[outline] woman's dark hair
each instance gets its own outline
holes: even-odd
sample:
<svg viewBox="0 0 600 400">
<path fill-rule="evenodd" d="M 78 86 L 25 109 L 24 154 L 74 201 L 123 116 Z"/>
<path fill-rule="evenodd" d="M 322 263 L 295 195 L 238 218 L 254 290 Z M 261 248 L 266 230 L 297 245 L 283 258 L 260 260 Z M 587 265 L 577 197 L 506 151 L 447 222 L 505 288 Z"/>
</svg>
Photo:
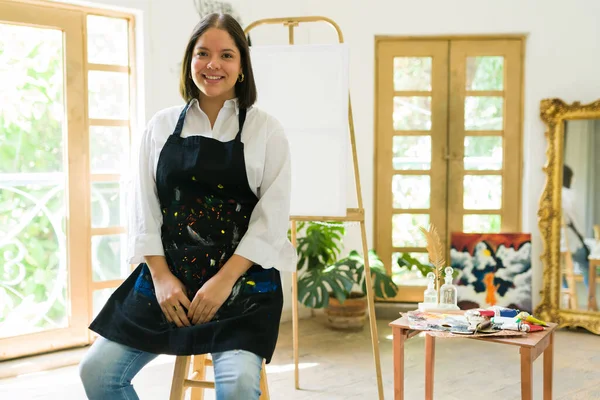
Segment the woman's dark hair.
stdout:
<svg viewBox="0 0 600 400">
<path fill-rule="evenodd" d="M 200 91 L 193 81 L 191 74 L 191 62 L 195 45 L 198 39 L 210 28 L 217 28 L 226 31 L 232 38 L 241 55 L 241 70 L 244 75 L 243 82 L 236 82 L 235 88 L 235 92 L 238 102 L 240 108 L 248 108 L 256 102 L 257 92 L 250 59 L 248 43 L 243 30 L 235 18 L 228 14 L 214 13 L 208 15 L 199 22 L 194 29 L 187 44 L 182 64 L 180 80 L 180 93 L 184 100 L 187 102 L 194 98 L 199 98 Z"/>
<path fill-rule="evenodd" d="M 573 171 L 572 170 L 569 166 L 565 165 L 563 167 L 563 187 L 568 188 L 572 187 L 571 186 L 572 179 L 573 175 Z"/>
</svg>

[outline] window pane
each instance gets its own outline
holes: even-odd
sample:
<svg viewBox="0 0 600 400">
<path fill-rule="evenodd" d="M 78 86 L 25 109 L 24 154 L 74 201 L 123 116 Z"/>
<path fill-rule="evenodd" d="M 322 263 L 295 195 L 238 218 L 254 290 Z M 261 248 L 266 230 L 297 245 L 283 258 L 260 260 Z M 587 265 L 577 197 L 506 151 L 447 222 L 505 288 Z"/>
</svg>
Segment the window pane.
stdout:
<svg viewBox="0 0 600 400">
<path fill-rule="evenodd" d="M 88 75 L 89 101 L 89 117 L 95 119 L 116 119 L 125 120 L 129 118 L 129 77 L 128 73 L 97 71 L 89 71 Z"/>
<path fill-rule="evenodd" d="M 124 187 L 118 182 L 94 182 L 92 185 L 91 195 L 92 203 L 92 227 L 114 227 L 124 225 L 124 217 L 123 213 L 125 209 L 123 202 L 125 198 Z"/>
<path fill-rule="evenodd" d="M 90 63 L 128 66 L 128 21 L 124 19 L 107 17 L 102 16 L 88 15 L 87 20 L 88 54 L 88 60 Z"/>
<path fill-rule="evenodd" d="M 488 215 L 468 214 L 463 216 L 463 232 L 468 233 L 496 233 L 500 232 L 501 226 L 501 215 Z"/>
<path fill-rule="evenodd" d="M 431 97 L 422 96 L 410 97 L 395 96 L 394 99 L 393 124 L 395 130 L 431 130 Z"/>
<path fill-rule="evenodd" d="M 467 57 L 466 68 L 466 90 L 503 90 L 504 86 L 504 57 L 500 56 L 483 56 L 479 57 Z"/>
<path fill-rule="evenodd" d="M 432 59 L 431 57 L 394 57 L 394 91 L 401 91 L 406 90 L 411 91 L 432 91 L 431 81 Z"/>
<path fill-rule="evenodd" d="M 427 286 L 427 281 L 416 266 L 412 266 L 412 268 L 401 267 L 397 264 L 397 260 L 402 253 L 397 252 L 392 254 L 392 279 L 397 285 L 410 286 Z M 429 263 L 427 253 L 407 253 L 412 257 L 424 264 Z"/>
<path fill-rule="evenodd" d="M 66 137 L 63 50 L 63 34 L 60 30 L 0 23 L 0 339 L 67 327 L 69 322 L 67 247 L 65 227 L 67 201 L 65 191 L 65 158 L 63 147 Z"/>
<path fill-rule="evenodd" d="M 426 175 L 415 176 L 409 175 L 394 175 L 392 181 L 393 203 L 393 207 L 407 209 L 415 208 L 420 209 L 428 209 L 430 206 L 430 176 Z"/>
<path fill-rule="evenodd" d="M 498 136 L 466 136 L 464 140 L 464 168 L 467 170 L 501 170 L 503 163 L 503 156 L 502 137 Z"/>
<path fill-rule="evenodd" d="M 130 272 L 129 264 L 128 266 L 124 257 L 126 244 L 126 235 L 108 235 L 104 236 L 92 236 L 92 255 L 93 281 L 100 281 L 126 278 Z"/>
<path fill-rule="evenodd" d="M 63 44 L 62 32 L 58 30 L 0 24 L 0 173 L 38 173 L 63 171 L 63 131 L 65 127 Z"/>
<path fill-rule="evenodd" d="M 465 113 L 464 117 L 465 127 L 466 130 L 503 130 L 503 97 L 467 96 L 465 100 Z"/>
<path fill-rule="evenodd" d="M 394 247 L 426 247 L 426 242 L 423 233 L 418 229 L 421 227 L 427 228 L 429 224 L 430 218 L 429 214 L 397 214 L 392 216 L 392 239 Z"/>
<path fill-rule="evenodd" d="M 431 136 L 395 136 L 393 139 L 393 166 L 395 170 L 430 170 L 431 166 Z"/>
<path fill-rule="evenodd" d="M 108 288 L 106 289 L 97 290 L 93 292 L 93 318 L 95 318 L 104 306 L 112 294 L 117 288 Z"/>
<path fill-rule="evenodd" d="M 90 126 L 90 144 L 91 172 L 98 174 L 122 174 L 127 170 L 128 166 L 129 140 L 129 131 L 128 127 L 112 127 Z"/>
<path fill-rule="evenodd" d="M 502 177 L 495 175 L 486 175 L 480 176 L 468 175 L 464 177 L 464 208 L 477 210 L 484 209 L 500 209 L 502 202 Z"/>
</svg>

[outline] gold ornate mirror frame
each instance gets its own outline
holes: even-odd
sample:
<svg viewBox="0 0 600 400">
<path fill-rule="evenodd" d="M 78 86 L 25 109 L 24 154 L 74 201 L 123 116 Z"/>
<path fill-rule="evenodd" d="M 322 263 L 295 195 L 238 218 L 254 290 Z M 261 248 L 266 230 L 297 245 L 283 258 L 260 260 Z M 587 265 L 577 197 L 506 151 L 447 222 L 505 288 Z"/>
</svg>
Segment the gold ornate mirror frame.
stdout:
<svg viewBox="0 0 600 400">
<path fill-rule="evenodd" d="M 600 100 L 584 105 L 578 102 L 567 104 L 559 99 L 545 99 L 541 101 L 540 115 L 547 128 L 545 134 L 548 142 L 547 155 L 547 162 L 544 168 L 546 175 L 546 184 L 540 202 L 538 218 L 543 246 L 541 258 L 543 265 L 543 288 L 541 294 L 541 301 L 534 312 L 543 319 L 558 323 L 560 327 L 580 327 L 588 330 L 596 334 L 600 334 L 600 313 L 581 310 L 560 309 L 560 284 L 561 280 L 560 257 L 561 203 L 562 173 L 565 122 L 569 120 L 586 119 L 600 119 Z"/>
</svg>

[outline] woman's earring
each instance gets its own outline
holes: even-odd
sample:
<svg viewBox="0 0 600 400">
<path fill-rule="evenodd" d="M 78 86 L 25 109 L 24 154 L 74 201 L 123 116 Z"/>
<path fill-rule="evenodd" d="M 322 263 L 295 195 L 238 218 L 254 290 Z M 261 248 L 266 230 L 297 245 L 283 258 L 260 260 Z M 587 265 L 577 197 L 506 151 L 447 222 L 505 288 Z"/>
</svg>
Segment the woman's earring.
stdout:
<svg viewBox="0 0 600 400">
<path fill-rule="evenodd" d="M 243 71 L 238 77 L 238 82 L 243 82 L 245 77 L 243 73 Z"/>
</svg>

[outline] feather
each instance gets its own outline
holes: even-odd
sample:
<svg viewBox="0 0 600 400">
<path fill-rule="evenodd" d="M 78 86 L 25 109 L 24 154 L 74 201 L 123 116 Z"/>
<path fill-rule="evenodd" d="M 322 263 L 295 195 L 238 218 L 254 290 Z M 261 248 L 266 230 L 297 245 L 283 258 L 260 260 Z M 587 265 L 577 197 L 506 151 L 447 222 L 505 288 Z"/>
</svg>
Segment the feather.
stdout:
<svg viewBox="0 0 600 400">
<path fill-rule="evenodd" d="M 444 256 L 445 253 L 444 248 L 436 227 L 431 223 L 428 230 L 422 227 L 419 228 L 425 237 L 427 245 L 426 247 L 430 261 L 434 268 L 434 272 L 436 277 L 436 286 L 438 293 L 438 297 L 439 299 L 439 294 L 441 278 L 446 264 Z"/>
</svg>

